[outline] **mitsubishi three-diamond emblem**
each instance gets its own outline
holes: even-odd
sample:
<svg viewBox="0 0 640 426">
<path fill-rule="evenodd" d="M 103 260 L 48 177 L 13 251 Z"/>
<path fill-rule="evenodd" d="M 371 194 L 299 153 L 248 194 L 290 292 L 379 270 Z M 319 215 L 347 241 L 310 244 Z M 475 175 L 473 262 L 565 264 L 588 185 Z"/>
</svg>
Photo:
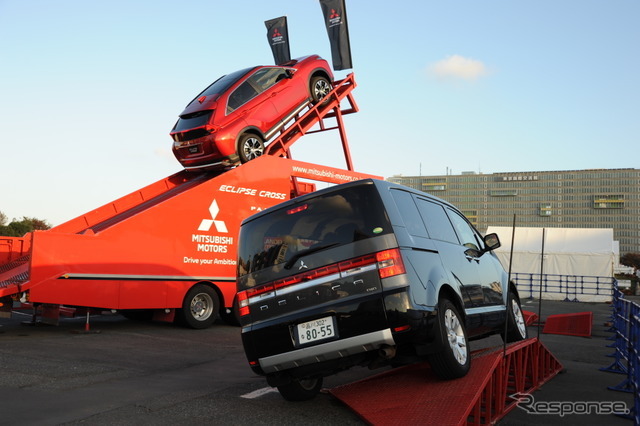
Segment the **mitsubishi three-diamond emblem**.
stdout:
<svg viewBox="0 0 640 426">
<path fill-rule="evenodd" d="M 225 222 L 220 220 L 215 220 L 216 217 L 220 210 L 217 203 L 214 198 L 209 208 L 211 219 L 203 219 L 199 227 L 198 226 L 198 231 L 202 231 L 206 232 L 210 230 L 212 225 L 215 225 L 217 232 L 224 233 L 228 233 L 228 231 Z"/>
</svg>

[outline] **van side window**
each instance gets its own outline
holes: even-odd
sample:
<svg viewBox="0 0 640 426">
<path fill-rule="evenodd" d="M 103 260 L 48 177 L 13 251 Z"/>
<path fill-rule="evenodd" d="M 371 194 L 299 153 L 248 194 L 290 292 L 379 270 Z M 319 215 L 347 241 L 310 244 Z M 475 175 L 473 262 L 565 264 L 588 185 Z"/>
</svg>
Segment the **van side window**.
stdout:
<svg viewBox="0 0 640 426">
<path fill-rule="evenodd" d="M 391 189 L 391 194 L 400 212 L 409 234 L 420 237 L 429 238 L 424 224 L 410 193 L 404 191 Z"/>
<path fill-rule="evenodd" d="M 450 209 L 447 209 L 447 213 L 453 224 L 457 234 L 461 242 L 465 247 L 470 248 L 477 250 L 481 250 L 478 246 L 480 243 L 477 234 L 466 220 L 456 212 Z"/>
<path fill-rule="evenodd" d="M 441 205 L 426 200 L 421 198 L 416 198 L 416 202 L 418 205 L 418 210 L 424 221 L 430 236 L 435 240 L 445 241 L 456 244 L 461 244 L 444 210 Z"/>
<path fill-rule="evenodd" d="M 455 232 L 450 221 L 441 205 L 431 202 L 421 198 L 416 198 L 416 202 L 418 207 L 419 212 L 427 228 L 428 232 L 432 239 L 444 241 L 457 244 L 460 244 Z"/>
</svg>

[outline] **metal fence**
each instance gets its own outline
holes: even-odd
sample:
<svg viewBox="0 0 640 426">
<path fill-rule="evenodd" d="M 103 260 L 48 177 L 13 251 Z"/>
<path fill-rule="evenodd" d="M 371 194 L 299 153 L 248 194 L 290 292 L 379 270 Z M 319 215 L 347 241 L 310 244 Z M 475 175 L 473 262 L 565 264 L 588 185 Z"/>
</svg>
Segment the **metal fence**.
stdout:
<svg viewBox="0 0 640 426">
<path fill-rule="evenodd" d="M 612 323 L 611 331 L 615 333 L 612 337 L 613 343 L 608 346 L 614 348 L 614 352 L 610 355 L 614 360 L 610 366 L 599 369 L 603 371 L 622 374 L 626 376 L 622 382 L 615 386 L 610 386 L 609 389 L 619 391 L 634 393 L 634 406 L 629 414 L 622 416 L 634 420 L 635 425 L 640 425 L 640 305 L 624 298 L 624 294 L 617 289 L 617 281 L 614 285 Z"/>
<path fill-rule="evenodd" d="M 517 286 L 521 298 L 539 298 L 541 293 L 543 298 L 576 302 L 608 301 L 611 300 L 615 279 L 610 277 L 564 275 L 544 274 L 534 273 L 512 273 L 511 277 Z"/>
</svg>

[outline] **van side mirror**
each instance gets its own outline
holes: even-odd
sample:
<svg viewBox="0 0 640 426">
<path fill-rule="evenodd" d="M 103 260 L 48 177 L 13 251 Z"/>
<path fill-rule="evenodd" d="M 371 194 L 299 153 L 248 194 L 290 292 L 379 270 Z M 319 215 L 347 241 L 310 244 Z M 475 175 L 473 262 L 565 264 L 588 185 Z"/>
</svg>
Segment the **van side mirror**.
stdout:
<svg viewBox="0 0 640 426">
<path fill-rule="evenodd" d="M 492 233 L 490 234 L 489 234 L 484 237 L 485 251 L 490 251 L 499 248 L 501 245 L 498 235 L 496 233 Z"/>
</svg>

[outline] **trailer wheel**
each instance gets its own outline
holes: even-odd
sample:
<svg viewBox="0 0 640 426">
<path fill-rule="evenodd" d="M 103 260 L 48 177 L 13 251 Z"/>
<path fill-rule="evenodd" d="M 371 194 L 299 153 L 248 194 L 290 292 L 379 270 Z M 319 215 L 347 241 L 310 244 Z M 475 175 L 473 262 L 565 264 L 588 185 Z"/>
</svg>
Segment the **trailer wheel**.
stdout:
<svg viewBox="0 0 640 426">
<path fill-rule="evenodd" d="M 238 144 L 238 149 L 237 151 L 240 158 L 241 163 L 245 163 L 258 157 L 263 155 L 265 149 L 264 142 L 261 137 L 255 134 L 251 133 L 244 133 L 240 138 Z"/>
<path fill-rule="evenodd" d="M 438 308 L 438 321 L 442 337 L 443 345 L 439 351 L 429 356 L 429 361 L 435 374 L 442 379 L 452 379 L 461 377 L 466 375 L 470 367 L 470 355 L 466 330 L 463 320 L 454 304 L 444 297 L 440 302 Z"/>
<path fill-rule="evenodd" d="M 328 93 L 333 89 L 331 82 L 325 77 L 321 76 L 317 76 L 312 78 L 310 85 L 310 89 L 311 99 L 314 104 L 321 102 L 324 98 L 323 104 L 327 103 L 329 99 L 324 99 Z"/>
<path fill-rule="evenodd" d="M 220 305 L 218 296 L 214 289 L 204 284 L 197 284 L 189 290 L 183 302 L 182 308 L 180 312 L 180 319 L 188 326 L 195 329 L 202 329 L 210 327 L 216 319 Z"/>
</svg>

